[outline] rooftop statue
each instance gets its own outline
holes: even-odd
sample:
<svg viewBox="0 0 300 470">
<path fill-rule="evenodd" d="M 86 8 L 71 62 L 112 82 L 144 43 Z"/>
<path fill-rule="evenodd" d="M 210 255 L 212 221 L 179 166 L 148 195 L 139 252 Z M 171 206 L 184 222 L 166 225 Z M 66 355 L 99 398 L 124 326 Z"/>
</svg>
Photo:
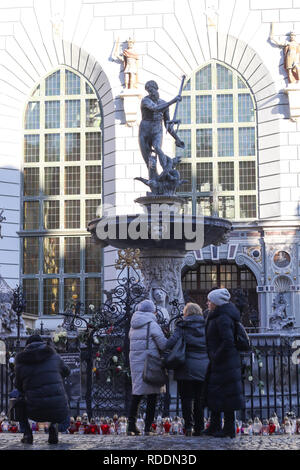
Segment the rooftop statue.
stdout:
<svg viewBox="0 0 300 470">
<path fill-rule="evenodd" d="M 296 40 L 296 35 L 294 32 L 290 32 L 290 41 L 280 42 L 275 40 L 274 36 L 273 27 L 273 22 L 271 25 L 270 37 L 269 38 L 271 42 L 280 47 L 284 49 L 284 55 L 285 57 L 284 66 L 287 72 L 288 82 L 293 84 L 297 82 L 298 83 L 300 79 L 300 44 Z"/>
<path fill-rule="evenodd" d="M 118 59 L 123 63 L 124 69 L 123 71 L 125 76 L 125 88 L 128 89 L 138 88 L 138 63 L 139 57 L 134 49 L 134 45 L 135 41 L 130 37 L 127 41 L 127 48 L 125 48 L 121 54 L 118 53 L 119 47 L 119 38 L 118 38 L 114 49 L 113 56 L 114 58 Z"/>
<path fill-rule="evenodd" d="M 178 137 L 177 132 L 174 128 L 176 123 L 178 127 L 180 123 L 176 118 L 178 103 L 182 100 L 181 95 L 185 76 L 183 76 L 179 93 L 176 97 L 167 102 L 163 100 L 159 97 L 158 86 L 154 80 L 146 81 L 145 88 L 149 94 L 142 99 L 141 106 L 142 119 L 139 128 L 139 144 L 142 155 L 148 169 L 149 175 L 149 179 L 137 177 L 136 179 L 149 186 L 153 194 L 158 195 L 174 195 L 175 191 L 184 181 L 180 179 L 180 175 L 176 168 L 180 161 L 179 157 L 172 158 L 166 155 L 162 150 L 163 122 L 168 133 L 174 138 L 176 146 L 180 148 L 184 148 L 184 142 Z M 176 102 L 176 108 L 174 114 L 174 118 L 170 121 L 169 107 Z M 158 175 L 157 168 L 157 155 L 162 169 L 162 173 Z"/>
</svg>

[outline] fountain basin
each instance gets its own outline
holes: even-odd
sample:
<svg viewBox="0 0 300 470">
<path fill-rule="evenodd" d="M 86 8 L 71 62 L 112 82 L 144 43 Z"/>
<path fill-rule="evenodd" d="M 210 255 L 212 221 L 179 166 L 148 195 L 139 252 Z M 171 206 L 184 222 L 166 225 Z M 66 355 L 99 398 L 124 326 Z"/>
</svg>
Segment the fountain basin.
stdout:
<svg viewBox="0 0 300 470">
<path fill-rule="evenodd" d="M 191 249 L 200 249 L 209 245 L 219 245 L 225 242 L 232 228 L 231 222 L 225 219 L 214 217 L 205 217 L 171 213 L 167 219 L 161 215 L 156 217 L 150 214 L 140 214 L 121 216 L 110 216 L 94 219 L 88 225 L 87 229 L 91 234 L 94 241 L 104 247 L 109 245 L 119 249 L 130 248 L 187 251 Z M 196 246 L 193 248 L 188 248 L 192 244 Z"/>
</svg>

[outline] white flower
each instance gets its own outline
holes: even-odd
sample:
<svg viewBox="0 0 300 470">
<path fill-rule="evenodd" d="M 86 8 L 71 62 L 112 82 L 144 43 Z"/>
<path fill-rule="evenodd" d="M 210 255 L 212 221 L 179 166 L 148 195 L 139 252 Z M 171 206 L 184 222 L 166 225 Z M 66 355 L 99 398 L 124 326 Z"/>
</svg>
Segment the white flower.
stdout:
<svg viewBox="0 0 300 470">
<path fill-rule="evenodd" d="M 54 334 L 53 340 L 55 343 L 59 342 L 59 338 L 58 334 Z"/>
<path fill-rule="evenodd" d="M 96 307 L 92 304 L 90 304 L 89 307 L 90 310 L 94 310 L 95 308 Z"/>
<path fill-rule="evenodd" d="M 113 356 L 112 359 L 114 363 L 117 363 L 118 361 L 118 357 L 117 356 Z"/>
<path fill-rule="evenodd" d="M 112 382 L 111 381 L 110 377 L 108 377 L 106 381 L 108 383 Z"/>
<path fill-rule="evenodd" d="M 253 376 L 249 376 L 248 379 L 248 381 L 251 381 L 249 382 L 253 381 Z"/>
</svg>

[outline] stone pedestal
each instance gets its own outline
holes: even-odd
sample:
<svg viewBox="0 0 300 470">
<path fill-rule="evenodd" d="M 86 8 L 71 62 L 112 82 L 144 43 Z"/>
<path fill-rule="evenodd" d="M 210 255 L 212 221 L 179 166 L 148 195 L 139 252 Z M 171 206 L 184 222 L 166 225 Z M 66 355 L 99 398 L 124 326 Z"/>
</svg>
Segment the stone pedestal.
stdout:
<svg viewBox="0 0 300 470">
<path fill-rule="evenodd" d="M 124 105 L 124 109 L 126 121 L 126 124 L 130 127 L 134 126 L 136 123 L 138 116 L 138 111 L 140 107 L 140 100 L 142 96 L 142 94 L 137 90 L 139 89 L 126 89 L 120 93 L 120 97 L 123 101 Z"/>
<path fill-rule="evenodd" d="M 289 101 L 290 115 L 290 119 L 293 121 L 297 121 L 300 117 L 300 84 L 296 83 L 298 84 L 290 84 L 284 91 L 288 96 Z"/>
</svg>

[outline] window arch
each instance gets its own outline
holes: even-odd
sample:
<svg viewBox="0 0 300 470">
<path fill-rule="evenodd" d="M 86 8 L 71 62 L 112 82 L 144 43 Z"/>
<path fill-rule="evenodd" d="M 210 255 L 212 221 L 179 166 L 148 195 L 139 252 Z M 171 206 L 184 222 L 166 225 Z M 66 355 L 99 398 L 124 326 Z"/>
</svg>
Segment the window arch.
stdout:
<svg viewBox="0 0 300 470">
<path fill-rule="evenodd" d="M 56 315 L 63 312 L 71 299 L 84 303 L 86 308 L 99 303 L 101 295 L 101 251 L 94 246 L 86 230 L 88 222 L 101 213 L 102 171 L 101 165 L 102 153 L 102 113 L 96 93 L 86 79 L 76 71 L 61 65 L 59 69 L 42 79 L 29 98 L 24 115 L 24 153 L 22 199 L 22 280 L 27 302 L 27 313 L 44 315 Z"/>
<path fill-rule="evenodd" d="M 234 70 L 217 61 L 212 61 L 199 70 L 195 71 L 186 83 L 183 92 L 178 117 L 181 121 L 179 135 L 185 142 L 185 149 L 176 148 L 176 156 L 182 156 L 182 161 L 178 168 L 183 179 L 189 180 L 181 188 L 181 194 L 187 198 L 189 211 L 207 216 L 215 214 L 233 220 L 253 219 L 257 217 L 257 156 L 256 133 L 256 107 L 252 93 L 240 75 Z"/>
</svg>

